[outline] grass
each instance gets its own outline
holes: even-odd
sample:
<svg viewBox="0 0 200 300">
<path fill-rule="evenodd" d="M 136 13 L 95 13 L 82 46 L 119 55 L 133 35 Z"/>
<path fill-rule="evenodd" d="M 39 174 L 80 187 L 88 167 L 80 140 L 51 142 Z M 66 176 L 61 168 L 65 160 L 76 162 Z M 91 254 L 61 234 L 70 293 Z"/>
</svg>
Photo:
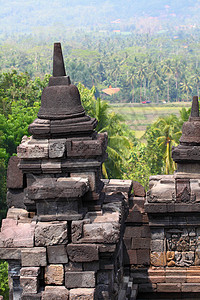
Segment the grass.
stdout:
<svg viewBox="0 0 200 300">
<path fill-rule="evenodd" d="M 114 103 L 115 104 L 110 104 L 112 109 L 113 110 L 117 113 L 119 113 L 123 116 L 125 121 L 130 127 L 132 129 L 136 132 L 136 136 L 140 138 L 144 133 L 146 129 L 146 127 L 154 122 L 157 118 L 171 114 L 174 114 L 178 116 L 181 108 L 184 107 L 188 108 L 191 107 L 191 102 L 180 102 L 176 103 L 169 103 L 156 105 L 154 104 L 132 104 L 128 103 L 126 104 L 122 103 L 118 104 Z"/>
</svg>

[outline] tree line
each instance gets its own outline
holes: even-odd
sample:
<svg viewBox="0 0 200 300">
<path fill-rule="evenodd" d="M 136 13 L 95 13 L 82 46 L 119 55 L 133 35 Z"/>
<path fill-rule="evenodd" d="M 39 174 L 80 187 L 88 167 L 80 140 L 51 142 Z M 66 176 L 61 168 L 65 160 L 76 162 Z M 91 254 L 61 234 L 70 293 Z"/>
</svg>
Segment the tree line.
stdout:
<svg viewBox="0 0 200 300">
<path fill-rule="evenodd" d="M 200 75 L 200 68 L 199 64 L 200 56 L 200 40 L 199 29 L 186 32 L 180 31 L 174 32 L 170 31 L 165 34 L 156 35 L 140 34 L 120 35 L 93 33 L 88 34 L 84 32 L 78 34 L 74 33 L 67 36 L 63 43 L 63 50 L 65 58 L 67 72 L 70 76 L 73 83 L 77 84 L 80 82 L 89 88 L 96 87 L 96 91 L 95 95 L 112 102 L 125 102 L 140 103 L 144 101 L 150 101 L 156 103 L 189 100 L 196 94 L 199 95 Z M 6 72 L 11 69 L 15 69 L 21 72 L 28 72 L 32 78 L 37 77 L 41 77 L 50 72 L 52 63 L 49 57 L 52 57 L 52 41 L 47 38 L 34 37 L 31 35 L 25 37 L 2 40 L 0 47 L 0 69 Z M 110 86 L 120 88 L 120 92 L 114 95 L 109 97 L 102 93 L 102 90 Z"/>
</svg>

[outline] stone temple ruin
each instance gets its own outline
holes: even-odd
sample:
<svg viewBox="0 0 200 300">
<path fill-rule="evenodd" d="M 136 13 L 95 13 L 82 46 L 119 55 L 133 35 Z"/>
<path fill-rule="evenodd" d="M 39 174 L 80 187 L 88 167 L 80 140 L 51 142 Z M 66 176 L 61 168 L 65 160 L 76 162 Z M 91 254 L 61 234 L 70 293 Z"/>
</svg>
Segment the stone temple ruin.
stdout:
<svg viewBox="0 0 200 300">
<path fill-rule="evenodd" d="M 113 300 L 156 299 L 200 299 L 200 123 L 198 97 L 194 97 L 189 121 L 184 123 L 180 145 L 173 149 L 172 156 L 178 167 L 174 175 L 151 176 L 149 190 L 146 196 L 144 188 L 138 183 L 127 180 L 104 180 L 101 176 L 101 167 L 106 158 L 107 134 L 94 132 L 98 121 L 85 114 L 77 87 L 71 84 L 70 79 L 65 72 L 61 44 L 54 44 L 53 75 L 49 80 L 49 85 L 43 91 L 38 118 L 28 127 L 32 137 L 24 137 L 18 148 L 18 156 L 12 157 L 9 162 L 7 181 L 8 192 L 7 197 L 8 210 L 7 217 L 3 220 L 0 235 L 0 258 L 9 261 L 9 271 L 10 300 L 37 300 L 72 300 L 109 299 Z"/>
</svg>

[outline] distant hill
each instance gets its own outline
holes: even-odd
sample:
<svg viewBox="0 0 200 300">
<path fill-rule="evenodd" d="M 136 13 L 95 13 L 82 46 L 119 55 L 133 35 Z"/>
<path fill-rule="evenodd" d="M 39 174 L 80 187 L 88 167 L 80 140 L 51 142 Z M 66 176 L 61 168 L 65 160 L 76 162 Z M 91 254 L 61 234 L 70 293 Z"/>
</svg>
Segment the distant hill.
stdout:
<svg viewBox="0 0 200 300">
<path fill-rule="evenodd" d="M 0 16 L 1 20 L 0 25 L 0 32 L 5 33 L 29 33 L 39 28 L 45 30 L 45 27 L 57 26 L 73 28 L 87 27 L 93 29 L 97 27 L 101 29 L 109 28 L 111 26 L 117 29 L 122 27 L 125 30 L 132 28 L 130 25 L 135 23 L 135 19 L 141 17 L 156 17 L 160 19 L 168 19 L 176 22 L 187 22 L 188 19 L 197 22 L 200 16 L 200 0 L 148 0 L 127 0 L 123 2 L 120 0 L 62 0 L 22 0 L 18 1 L 14 0 L 7 0 L 9 1 L 0 0 Z"/>
</svg>

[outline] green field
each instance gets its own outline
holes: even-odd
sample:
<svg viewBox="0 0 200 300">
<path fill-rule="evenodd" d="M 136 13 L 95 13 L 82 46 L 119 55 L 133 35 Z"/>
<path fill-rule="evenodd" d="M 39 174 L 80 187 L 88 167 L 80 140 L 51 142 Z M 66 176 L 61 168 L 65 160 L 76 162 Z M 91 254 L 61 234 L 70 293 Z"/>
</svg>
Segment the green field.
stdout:
<svg viewBox="0 0 200 300">
<path fill-rule="evenodd" d="M 161 105 L 149 104 L 116 104 L 111 104 L 112 110 L 123 115 L 125 121 L 130 127 L 130 128 L 134 130 L 136 134 L 136 137 L 139 138 L 143 135 L 146 129 L 146 127 L 152 123 L 158 118 L 162 116 L 166 116 L 170 114 L 174 114 L 178 116 L 179 116 L 179 112 L 182 107 L 188 108 L 191 107 L 191 102 L 179 102 L 181 103 L 159 104 Z"/>
</svg>

